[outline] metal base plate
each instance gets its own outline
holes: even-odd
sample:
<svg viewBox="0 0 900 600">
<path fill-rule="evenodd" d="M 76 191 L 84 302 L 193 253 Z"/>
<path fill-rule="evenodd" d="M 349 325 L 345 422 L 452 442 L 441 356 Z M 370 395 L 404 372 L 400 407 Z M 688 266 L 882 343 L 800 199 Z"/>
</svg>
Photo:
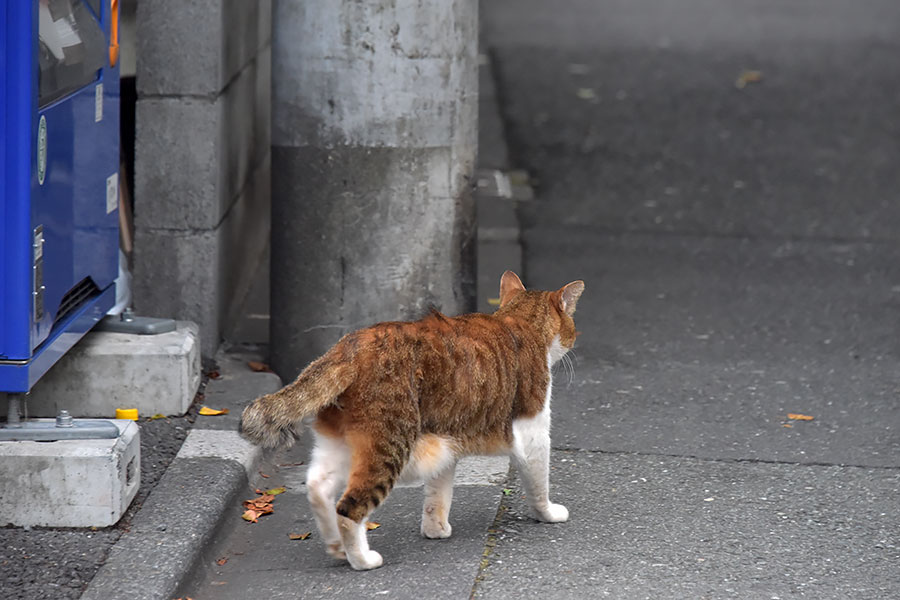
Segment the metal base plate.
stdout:
<svg viewBox="0 0 900 600">
<path fill-rule="evenodd" d="M 119 436 L 119 429 L 113 422 L 106 420 L 90 420 L 74 419 L 72 427 L 57 427 L 53 421 L 43 422 L 25 421 L 21 423 L 19 427 L 0 427 L 0 441 L 50 441 L 96 439 L 112 439 Z"/>
<path fill-rule="evenodd" d="M 138 316 L 130 316 L 123 318 L 120 316 L 110 315 L 101 320 L 94 329 L 98 331 L 144 335 L 153 335 L 171 332 L 176 330 L 176 323 L 174 319 L 146 317 Z"/>
</svg>

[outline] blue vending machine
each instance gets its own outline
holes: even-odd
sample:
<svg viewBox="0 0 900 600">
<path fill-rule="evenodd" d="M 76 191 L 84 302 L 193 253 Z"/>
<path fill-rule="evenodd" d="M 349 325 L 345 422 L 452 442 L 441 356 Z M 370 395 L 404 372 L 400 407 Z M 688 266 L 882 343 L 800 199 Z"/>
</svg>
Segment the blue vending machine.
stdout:
<svg viewBox="0 0 900 600">
<path fill-rule="evenodd" d="M 25 394 L 52 365 L 104 316 L 114 303 L 118 261 L 119 84 L 117 30 L 118 0 L 0 0 L 0 225 L 0 393 Z"/>
</svg>

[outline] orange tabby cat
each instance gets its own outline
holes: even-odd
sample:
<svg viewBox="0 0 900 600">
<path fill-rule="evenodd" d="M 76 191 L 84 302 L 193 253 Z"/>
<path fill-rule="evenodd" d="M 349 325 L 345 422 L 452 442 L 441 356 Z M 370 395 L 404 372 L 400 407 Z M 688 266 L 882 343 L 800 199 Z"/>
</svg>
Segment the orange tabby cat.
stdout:
<svg viewBox="0 0 900 600">
<path fill-rule="evenodd" d="M 576 333 L 572 317 L 585 283 L 577 280 L 556 291 L 526 291 L 519 278 L 509 270 L 501 278 L 499 309 L 493 315 L 471 314 L 450 318 L 436 312 L 417 322 L 385 322 L 347 335 L 279 392 L 258 398 L 243 411 L 241 427 L 245 437 L 268 448 L 290 444 L 298 437 L 302 418 L 313 415 L 315 444 L 307 477 L 308 498 L 329 555 L 347 559 L 355 570 L 381 567 L 382 557 L 367 546 L 365 519 L 396 485 L 426 484 L 421 533 L 428 538 L 447 538 L 452 532 L 448 521 L 455 465 L 458 457 L 476 454 L 509 454 L 522 478 L 529 502 L 538 519 L 554 523 L 568 520 L 567 508 L 549 501 L 548 487 L 551 368 L 574 344 Z M 343 485 L 344 491 L 335 505 L 335 495 Z"/>
</svg>

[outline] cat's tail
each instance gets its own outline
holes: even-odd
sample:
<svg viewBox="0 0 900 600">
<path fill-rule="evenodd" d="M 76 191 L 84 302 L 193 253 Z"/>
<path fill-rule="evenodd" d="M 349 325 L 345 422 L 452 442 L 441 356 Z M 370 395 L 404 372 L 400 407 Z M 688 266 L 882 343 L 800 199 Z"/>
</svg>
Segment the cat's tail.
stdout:
<svg viewBox="0 0 900 600">
<path fill-rule="evenodd" d="M 240 429 L 242 435 L 254 443 L 266 448 L 289 447 L 300 437 L 302 419 L 315 414 L 334 403 L 340 395 L 352 384 L 356 377 L 356 370 L 351 363 L 337 361 L 328 353 L 312 363 L 292 382 L 277 392 L 260 397 L 245 408 L 242 415 Z"/>
</svg>

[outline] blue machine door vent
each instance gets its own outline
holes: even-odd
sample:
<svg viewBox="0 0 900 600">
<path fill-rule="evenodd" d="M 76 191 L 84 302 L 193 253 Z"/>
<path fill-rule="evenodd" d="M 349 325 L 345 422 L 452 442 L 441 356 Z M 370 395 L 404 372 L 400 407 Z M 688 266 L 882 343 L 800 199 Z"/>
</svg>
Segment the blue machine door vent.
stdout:
<svg viewBox="0 0 900 600">
<path fill-rule="evenodd" d="M 39 107 L 43 107 L 97 80 L 99 70 L 104 67 L 108 54 L 108 43 L 95 13 L 81 0 L 39 0 Z"/>
<path fill-rule="evenodd" d="M 68 291 L 64 295 L 60 302 L 54 322 L 54 326 L 63 321 L 78 308 L 86 302 L 99 294 L 100 290 L 91 278 L 85 278 Z"/>
</svg>

